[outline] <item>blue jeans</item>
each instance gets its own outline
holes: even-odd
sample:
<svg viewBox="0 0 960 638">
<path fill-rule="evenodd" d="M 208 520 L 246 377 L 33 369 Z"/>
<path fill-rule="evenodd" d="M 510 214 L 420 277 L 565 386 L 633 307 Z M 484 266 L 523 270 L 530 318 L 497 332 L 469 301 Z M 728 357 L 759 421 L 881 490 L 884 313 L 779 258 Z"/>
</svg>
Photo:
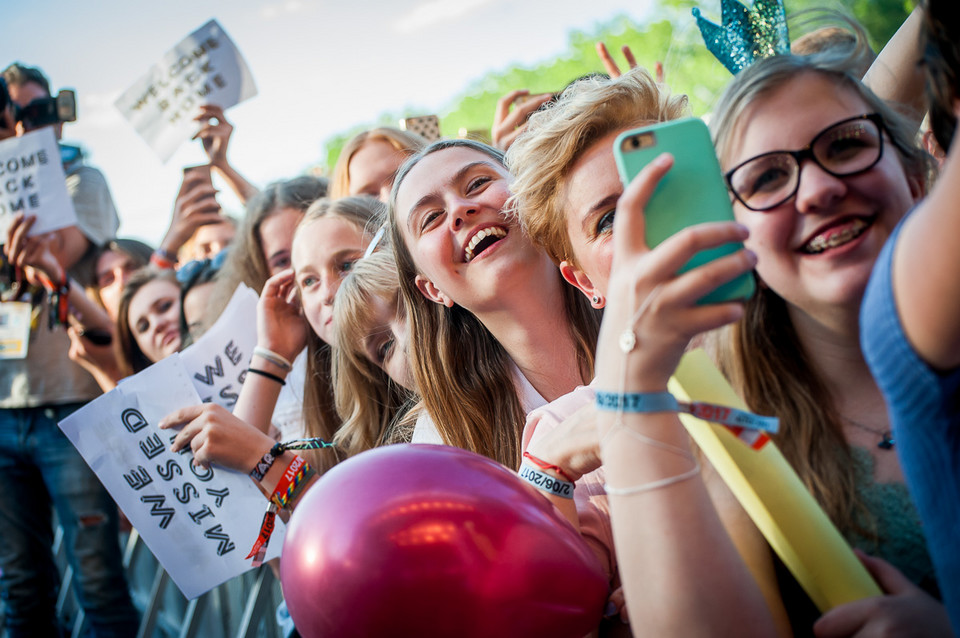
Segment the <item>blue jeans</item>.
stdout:
<svg viewBox="0 0 960 638">
<path fill-rule="evenodd" d="M 100 637 L 136 636 L 139 616 L 132 604 L 123 571 L 119 542 L 117 506 L 70 442 L 57 427 L 57 423 L 83 404 L 0 410 L 0 576 L 0 592 L 5 608 L 9 638 L 59 636 L 55 610 L 60 579 L 51 552 L 53 538 L 51 505 L 55 507 L 63 530 L 66 553 L 75 575 L 74 588 L 94 635 Z"/>
</svg>

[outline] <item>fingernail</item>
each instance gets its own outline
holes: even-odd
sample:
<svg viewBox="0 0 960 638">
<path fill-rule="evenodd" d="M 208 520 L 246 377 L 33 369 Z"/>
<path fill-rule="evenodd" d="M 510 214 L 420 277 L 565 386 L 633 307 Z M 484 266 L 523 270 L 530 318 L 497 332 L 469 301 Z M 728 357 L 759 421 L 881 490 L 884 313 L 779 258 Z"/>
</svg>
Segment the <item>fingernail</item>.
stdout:
<svg viewBox="0 0 960 638">
<path fill-rule="evenodd" d="M 604 613 L 604 617 L 608 618 L 612 617 L 617 614 L 617 607 L 612 601 L 608 601 L 605 607 Z"/>
<path fill-rule="evenodd" d="M 745 248 L 745 251 L 749 261 L 755 266 L 758 262 L 758 258 L 757 254 L 753 251 Z"/>
</svg>

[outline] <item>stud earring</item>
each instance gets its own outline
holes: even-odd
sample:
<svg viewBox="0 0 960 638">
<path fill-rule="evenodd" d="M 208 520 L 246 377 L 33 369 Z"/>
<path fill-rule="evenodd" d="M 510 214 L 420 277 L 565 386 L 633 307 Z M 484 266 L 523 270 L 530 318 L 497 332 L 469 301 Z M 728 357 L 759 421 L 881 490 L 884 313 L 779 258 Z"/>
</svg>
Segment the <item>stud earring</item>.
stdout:
<svg viewBox="0 0 960 638">
<path fill-rule="evenodd" d="M 598 294 L 594 294 L 591 299 L 593 307 L 600 307 L 602 302 L 602 297 Z"/>
</svg>

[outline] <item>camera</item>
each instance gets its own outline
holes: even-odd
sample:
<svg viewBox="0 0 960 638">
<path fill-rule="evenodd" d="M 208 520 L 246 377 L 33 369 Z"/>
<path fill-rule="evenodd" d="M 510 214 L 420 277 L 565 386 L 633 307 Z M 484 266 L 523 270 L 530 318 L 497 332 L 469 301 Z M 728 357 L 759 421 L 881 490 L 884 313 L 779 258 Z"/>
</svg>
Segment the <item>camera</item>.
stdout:
<svg viewBox="0 0 960 638">
<path fill-rule="evenodd" d="M 53 124 L 76 121 L 76 101 L 75 92 L 70 89 L 63 89 L 54 97 L 36 98 L 26 105 L 22 107 L 14 105 L 14 120 L 23 122 L 25 128 L 30 130 Z"/>
</svg>

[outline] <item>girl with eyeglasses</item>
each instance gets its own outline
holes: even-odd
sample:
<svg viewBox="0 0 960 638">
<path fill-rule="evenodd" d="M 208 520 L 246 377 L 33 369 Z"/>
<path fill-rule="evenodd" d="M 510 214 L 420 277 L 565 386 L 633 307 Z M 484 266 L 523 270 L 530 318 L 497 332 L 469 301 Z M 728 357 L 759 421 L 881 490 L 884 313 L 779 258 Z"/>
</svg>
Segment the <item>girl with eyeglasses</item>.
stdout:
<svg viewBox="0 0 960 638">
<path fill-rule="evenodd" d="M 753 411 L 780 417 L 781 433 L 774 440 L 838 527 L 855 547 L 890 561 L 909 578 L 890 576 L 890 565 L 871 559 L 867 564 L 884 585 L 904 594 L 910 581 L 936 593 L 936 582 L 917 515 L 904 483 L 885 404 L 860 347 L 859 311 L 868 279 L 881 248 L 904 215 L 925 194 L 930 176 L 928 158 L 915 146 L 912 126 L 844 70 L 841 59 L 781 56 L 759 62 L 739 74 L 721 98 L 711 123 L 718 154 L 732 195 L 736 219 L 751 231 L 745 245 L 757 254 L 758 293 L 745 304 L 744 317 L 718 339 L 718 355 L 725 371 Z M 842 635 L 843 621 L 867 625 L 876 618 L 860 609 L 840 608 L 818 623 L 818 635 Z"/>
<path fill-rule="evenodd" d="M 932 574 L 917 520 L 903 486 L 882 486 L 873 491 L 892 496 L 907 517 L 886 514 L 884 530 L 868 529 L 851 504 L 874 485 L 870 471 L 854 465 L 845 439 L 831 438 L 831 401 L 849 391 L 845 384 L 833 385 L 828 394 L 814 369 L 795 373 L 806 355 L 782 335 L 790 321 L 782 312 L 775 321 L 763 320 L 771 299 L 783 299 L 775 269 L 765 269 L 782 258 L 825 260 L 853 247 L 864 230 L 885 231 L 872 240 L 872 254 L 864 257 L 860 270 L 841 271 L 833 263 L 818 276 L 815 302 L 803 301 L 801 315 L 826 306 L 839 314 L 842 301 L 856 356 L 863 365 L 856 339 L 856 312 L 869 269 L 886 234 L 923 190 L 928 168 L 912 144 L 909 126 L 853 78 L 840 71 L 849 61 L 837 59 L 831 71 L 811 59 L 781 58 L 744 73 L 733 81 L 728 95 L 745 93 L 734 118 L 722 104 L 713 121 L 729 139 L 756 147 L 734 158 L 720 150 L 738 208 L 738 219 L 751 229 L 748 244 L 760 257 L 761 293 L 746 306 L 746 316 L 732 332 L 763 338 L 762 353 L 745 354 L 735 341 L 725 342 L 723 362 L 755 412 L 781 416 L 782 433 L 777 441 L 837 524 L 854 542 L 875 553 L 878 535 L 886 543 L 885 555 L 912 569 L 913 579 L 930 584 Z M 605 85 L 596 81 L 575 86 L 552 109 L 531 117 L 527 133 L 512 146 L 507 159 L 517 178 L 513 186 L 522 223 L 560 266 L 565 278 L 598 305 L 606 305 L 610 291 L 614 217 L 622 191 L 613 160 L 612 141 L 623 130 L 678 116 L 684 109 L 639 69 Z M 756 208 L 788 206 L 797 194 L 806 195 L 798 178 L 809 164 L 840 184 L 849 179 L 865 180 L 859 194 L 871 194 L 880 216 L 840 214 L 853 200 L 853 193 L 822 203 L 838 209 L 806 234 L 803 249 L 773 242 L 769 226 L 749 224 L 741 196 Z M 763 104 L 747 113 L 747 106 L 803 73 L 825 78 L 829 89 L 803 105 L 795 95 L 765 111 L 778 123 L 753 140 L 743 138 Z M 846 90 L 857 107 L 831 115 L 816 102 L 833 93 L 842 94 Z M 789 116 L 817 119 L 792 146 L 782 143 Z M 812 218 L 796 213 L 778 226 L 781 235 L 799 242 L 797 221 Z M 884 513 L 891 507 L 875 497 L 857 510 Z M 761 386 L 746 392 L 741 376 L 747 367 Z M 809 625 L 791 604 L 790 611 L 795 627 L 809 632 Z M 546 457 L 551 462 L 579 460 L 575 455 L 550 457 L 558 448 L 547 448 Z M 887 467 L 878 443 L 885 442 L 882 429 L 871 446 Z M 785 67 L 783 73 L 763 72 L 767 64 Z M 862 437 L 855 425 L 846 427 L 852 437 Z M 849 297 L 828 296 L 845 287 Z M 893 183 L 902 185 L 907 174 L 907 190 L 891 188 Z M 854 472 L 862 480 L 859 488 L 852 485 Z M 795 280 L 782 292 L 798 287 Z M 765 272 L 777 285 L 765 282 Z M 741 127 L 729 132 L 733 121 Z"/>
</svg>

